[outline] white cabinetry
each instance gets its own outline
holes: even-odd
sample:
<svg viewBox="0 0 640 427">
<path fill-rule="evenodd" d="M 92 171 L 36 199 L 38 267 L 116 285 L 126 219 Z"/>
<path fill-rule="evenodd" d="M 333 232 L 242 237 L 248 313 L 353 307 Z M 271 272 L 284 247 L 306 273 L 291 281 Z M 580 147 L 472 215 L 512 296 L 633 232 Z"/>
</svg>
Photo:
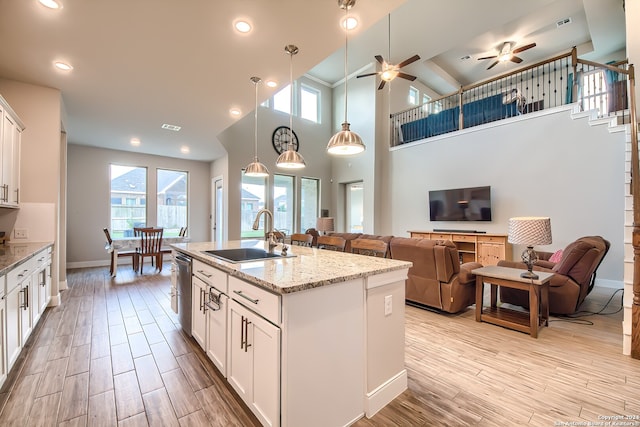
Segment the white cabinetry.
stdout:
<svg viewBox="0 0 640 427">
<path fill-rule="evenodd" d="M 9 207 L 18 207 L 19 203 L 19 184 L 20 150 L 21 136 L 24 126 L 18 117 L 5 100 L 0 95 L 0 116 L 1 120 L 0 129 L 0 194 L 0 206 Z"/>
<path fill-rule="evenodd" d="M 50 248 L 35 255 L 34 259 L 36 263 L 35 271 L 32 276 L 33 295 L 32 304 L 32 321 L 34 326 L 37 323 L 40 317 L 48 305 L 51 297 L 51 248 Z"/>
<path fill-rule="evenodd" d="M 206 313 L 207 307 L 205 303 L 206 291 L 206 285 L 202 280 L 193 275 L 192 280 L 192 337 L 198 342 L 202 348 L 206 348 Z"/>
<path fill-rule="evenodd" d="M 227 375 L 227 337 L 228 303 L 228 297 L 214 288 L 209 286 L 209 295 L 207 298 L 207 326 L 206 353 L 225 378 Z"/>
<path fill-rule="evenodd" d="M 0 276 L 0 384 L 3 384 L 6 379 L 8 370 L 7 368 L 6 351 L 6 306 L 5 283 L 5 276 Z"/>
<path fill-rule="evenodd" d="M 232 299 L 229 305 L 229 350 L 228 381 L 264 426 L 280 426 L 280 329 L 258 315 Z"/>
</svg>

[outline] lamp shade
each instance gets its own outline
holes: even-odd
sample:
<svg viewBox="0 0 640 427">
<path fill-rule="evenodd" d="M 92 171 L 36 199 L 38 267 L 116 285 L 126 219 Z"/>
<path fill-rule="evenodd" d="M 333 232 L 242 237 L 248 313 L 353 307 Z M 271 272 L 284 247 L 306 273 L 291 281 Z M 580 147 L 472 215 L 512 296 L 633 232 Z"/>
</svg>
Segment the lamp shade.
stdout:
<svg viewBox="0 0 640 427">
<path fill-rule="evenodd" d="M 269 172 L 266 166 L 260 162 L 256 156 L 254 162 L 250 163 L 245 169 L 245 175 L 253 177 L 265 177 L 269 176 Z"/>
<path fill-rule="evenodd" d="M 336 155 L 349 155 L 361 153 L 365 150 L 365 146 L 361 138 L 357 133 L 350 131 L 350 125 L 347 121 L 342 124 L 342 130 L 334 135 L 330 140 L 327 146 L 328 153 Z"/>
<path fill-rule="evenodd" d="M 316 225 L 316 229 L 321 232 L 334 231 L 334 218 L 332 217 L 318 217 Z"/>
<path fill-rule="evenodd" d="M 551 225 L 549 217 L 515 217 L 509 219 L 508 242 L 514 244 L 521 244 L 529 246 L 540 245 L 547 245 L 552 243 Z"/>
<path fill-rule="evenodd" d="M 283 152 L 279 156 L 276 162 L 277 167 L 288 169 L 300 169 L 305 167 L 306 165 L 304 158 L 297 152 L 292 149 L 288 149 Z"/>
</svg>

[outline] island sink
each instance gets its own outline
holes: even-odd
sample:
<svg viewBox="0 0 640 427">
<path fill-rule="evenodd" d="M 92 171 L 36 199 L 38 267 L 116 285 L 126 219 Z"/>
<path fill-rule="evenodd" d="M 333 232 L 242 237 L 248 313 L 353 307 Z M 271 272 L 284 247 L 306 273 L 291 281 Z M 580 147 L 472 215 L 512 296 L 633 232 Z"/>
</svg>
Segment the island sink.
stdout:
<svg viewBox="0 0 640 427">
<path fill-rule="evenodd" d="M 263 249 L 257 248 L 238 248 L 234 249 L 207 250 L 203 252 L 211 256 L 221 259 L 225 261 L 234 263 L 274 258 L 282 258 L 294 256 L 295 255 L 283 255 L 279 253 L 270 253 Z"/>
</svg>

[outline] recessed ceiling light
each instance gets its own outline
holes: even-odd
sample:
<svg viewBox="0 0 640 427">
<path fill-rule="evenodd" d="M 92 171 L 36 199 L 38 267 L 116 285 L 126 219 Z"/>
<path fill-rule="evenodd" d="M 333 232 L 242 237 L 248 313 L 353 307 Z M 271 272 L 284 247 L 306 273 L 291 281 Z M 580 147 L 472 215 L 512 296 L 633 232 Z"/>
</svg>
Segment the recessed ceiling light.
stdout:
<svg viewBox="0 0 640 427">
<path fill-rule="evenodd" d="M 131 138 L 130 143 L 132 146 L 136 146 L 136 147 L 140 145 L 141 143 L 140 139 L 138 138 Z"/>
<path fill-rule="evenodd" d="M 39 0 L 39 4 L 40 3 L 44 6 L 51 9 L 60 9 L 62 8 L 62 4 L 60 2 L 53 0 Z"/>
<path fill-rule="evenodd" d="M 54 66 L 59 69 L 63 71 L 70 71 L 74 68 L 71 65 L 60 61 L 56 61 L 55 63 L 54 61 Z"/>
<path fill-rule="evenodd" d="M 163 129 L 175 131 L 180 131 L 181 127 L 181 126 L 174 125 L 168 124 L 162 124 L 161 128 Z"/>
<path fill-rule="evenodd" d="M 358 21 L 356 18 L 352 17 L 348 17 L 342 21 L 342 27 L 348 30 L 352 30 L 356 28 L 358 25 Z"/>
<path fill-rule="evenodd" d="M 238 32 L 243 33 L 248 33 L 251 31 L 252 27 L 250 23 L 246 21 L 242 20 L 241 20 L 234 22 L 234 26 Z"/>
<path fill-rule="evenodd" d="M 237 108 L 231 108 L 229 111 L 229 112 L 232 116 L 236 117 L 241 115 L 241 110 Z"/>
<path fill-rule="evenodd" d="M 183 154 L 187 154 L 191 151 L 190 150 L 188 146 L 182 146 L 180 149 L 180 150 Z"/>
<path fill-rule="evenodd" d="M 276 82 L 272 80 L 268 80 L 267 82 L 266 80 L 266 85 L 271 88 L 274 88 L 278 86 L 277 82 Z"/>
</svg>

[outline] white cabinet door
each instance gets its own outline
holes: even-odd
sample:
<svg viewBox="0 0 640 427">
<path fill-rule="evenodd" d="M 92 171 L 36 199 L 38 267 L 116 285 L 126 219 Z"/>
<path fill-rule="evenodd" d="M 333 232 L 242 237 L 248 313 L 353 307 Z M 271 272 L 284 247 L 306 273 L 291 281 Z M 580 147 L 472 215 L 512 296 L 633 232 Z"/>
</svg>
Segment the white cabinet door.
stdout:
<svg viewBox="0 0 640 427">
<path fill-rule="evenodd" d="M 218 292 L 214 292 L 214 296 L 215 300 L 208 302 L 207 317 L 207 342 L 206 353 L 225 378 L 227 375 L 226 369 L 227 333 L 228 297 Z"/>
<path fill-rule="evenodd" d="M 8 282 L 6 287 L 10 290 L 6 296 L 6 350 L 7 370 L 11 369 L 20 352 L 21 348 L 20 321 L 22 308 L 20 308 L 22 296 L 21 287 L 14 283 L 12 284 Z"/>
<path fill-rule="evenodd" d="M 206 291 L 206 284 L 193 275 L 192 280 L 192 336 L 200 345 L 204 349 L 206 349 L 206 307 L 205 303 Z"/>
<path fill-rule="evenodd" d="M 228 380 L 263 425 L 268 426 L 280 426 L 280 329 L 235 301 L 231 301 L 229 305 L 229 347 Z"/>
<path fill-rule="evenodd" d="M 6 298 L 3 290 L 0 299 L 0 388 L 5 381 L 8 371 L 7 367 L 6 338 Z M 1 276 L 0 281 L 1 286 L 4 287 L 5 278 Z"/>
<path fill-rule="evenodd" d="M 22 281 L 20 294 L 20 341 L 23 346 L 30 335 L 33 326 L 31 312 L 33 287 L 32 284 L 32 276 L 30 275 Z"/>
<path fill-rule="evenodd" d="M 1 166 L 0 199 L 0 203 L 4 205 L 9 205 L 12 190 L 11 185 L 12 173 L 14 138 L 16 134 L 15 130 L 16 126 L 15 120 L 5 111 L 2 117 L 3 124 L 2 129 L 2 134 L 1 155 L 2 159 Z"/>
</svg>

